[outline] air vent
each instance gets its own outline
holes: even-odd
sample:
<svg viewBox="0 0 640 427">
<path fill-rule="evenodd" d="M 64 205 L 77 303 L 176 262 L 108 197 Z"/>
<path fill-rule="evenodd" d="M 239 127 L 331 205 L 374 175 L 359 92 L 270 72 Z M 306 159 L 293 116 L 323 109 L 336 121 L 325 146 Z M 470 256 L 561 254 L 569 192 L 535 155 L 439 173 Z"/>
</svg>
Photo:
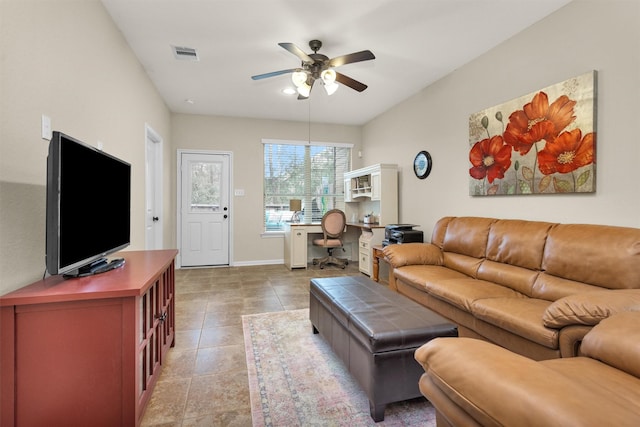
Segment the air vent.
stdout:
<svg viewBox="0 0 640 427">
<path fill-rule="evenodd" d="M 187 47 L 177 46 L 171 46 L 174 53 L 175 58 L 180 60 L 199 61 L 199 58 L 196 49 Z"/>
</svg>

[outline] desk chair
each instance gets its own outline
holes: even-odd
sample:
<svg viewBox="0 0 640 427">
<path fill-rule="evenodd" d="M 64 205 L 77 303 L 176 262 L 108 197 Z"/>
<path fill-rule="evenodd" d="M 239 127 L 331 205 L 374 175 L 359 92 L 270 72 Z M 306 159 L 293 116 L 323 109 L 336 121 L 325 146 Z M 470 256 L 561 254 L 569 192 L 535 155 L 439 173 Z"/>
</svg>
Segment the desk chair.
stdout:
<svg viewBox="0 0 640 427">
<path fill-rule="evenodd" d="M 338 258 L 333 255 L 333 250 L 341 248 L 344 252 L 343 241 L 343 234 L 346 227 L 346 218 L 344 212 L 338 209 L 333 209 L 324 214 L 321 221 L 321 226 L 323 233 L 323 239 L 313 239 L 313 245 L 327 248 L 328 252 L 327 256 L 323 258 L 313 258 L 313 265 L 319 264 L 322 270 L 326 264 L 334 264 L 339 266 L 344 269 L 348 264 L 348 260 L 344 258 Z"/>
</svg>

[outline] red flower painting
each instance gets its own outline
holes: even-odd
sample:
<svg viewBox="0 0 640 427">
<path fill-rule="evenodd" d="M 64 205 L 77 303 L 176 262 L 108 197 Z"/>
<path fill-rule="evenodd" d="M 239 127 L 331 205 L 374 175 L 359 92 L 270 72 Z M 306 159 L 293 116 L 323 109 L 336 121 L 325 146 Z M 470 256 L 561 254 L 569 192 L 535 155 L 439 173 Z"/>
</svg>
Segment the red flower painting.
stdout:
<svg viewBox="0 0 640 427">
<path fill-rule="evenodd" d="M 478 142 L 473 146 L 469 154 L 469 158 L 473 166 L 469 172 L 472 177 L 476 179 L 483 179 L 487 177 L 489 183 L 493 183 L 494 179 L 500 179 L 504 178 L 504 173 L 511 165 L 511 146 L 505 145 L 502 136 L 493 136 L 495 137 L 485 139 Z"/>
<path fill-rule="evenodd" d="M 595 191 L 596 135 L 595 128 L 595 86 L 596 72 L 592 71 L 530 94 L 471 115 L 469 119 L 469 141 L 471 146 L 469 154 L 470 195 L 479 195 L 590 192 Z M 508 121 L 504 124 L 503 119 L 508 117 Z"/>
<path fill-rule="evenodd" d="M 589 133 L 582 139 L 582 134 L 580 129 L 575 129 L 570 131 L 561 133 L 551 144 L 546 144 L 545 148 L 538 153 L 538 158 L 539 170 L 545 175 L 549 175 L 555 173 L 560 173 L 564 174 L 574 171 L 579 168 L 593 163 L 594 159 L 594 150 L 595 142 L 593 133 Z"/>
<path fill-rule="evenodd" d="M 541 91 L 535 95 L 530 102 L 524 105 L 523 109 L 513 112 L 509 117 L 509 123 L 504 133 L 504 138 L 507 144 L 511 145 L 513 149 L 523 155 L 527 154 L 535 143 L 544 140 L 552 140 L 575 119 L 573 111 L 576 101 L 570 100 L 566 95 L 562 95 L 549 106 L 547 93 Z"/>
</svg>

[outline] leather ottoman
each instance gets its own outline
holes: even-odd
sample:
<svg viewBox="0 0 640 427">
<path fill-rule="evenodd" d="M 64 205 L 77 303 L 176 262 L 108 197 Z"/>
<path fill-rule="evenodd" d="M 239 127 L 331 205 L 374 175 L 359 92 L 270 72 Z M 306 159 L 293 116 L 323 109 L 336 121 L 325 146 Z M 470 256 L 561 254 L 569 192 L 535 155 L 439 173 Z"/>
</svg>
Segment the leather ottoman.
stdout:
<svg viewBox="0 0 640 427">
<path fill-rule="evenodd" d="M 319 333 L 330 345 L 337 356 L 341 359 L 368 396 L 371 416 L 375 422 L 383 421 L 386 404 L 423 396 L 417 386 L 424 369 L 413 359 L 415 350 L 433 338 L 457 336 L 457 326 L 423 306 L 363 276 L 348 276 L 331 278 L 315 278 L 310 280 L 310 317 L 314 333 Z"/>
</svg>

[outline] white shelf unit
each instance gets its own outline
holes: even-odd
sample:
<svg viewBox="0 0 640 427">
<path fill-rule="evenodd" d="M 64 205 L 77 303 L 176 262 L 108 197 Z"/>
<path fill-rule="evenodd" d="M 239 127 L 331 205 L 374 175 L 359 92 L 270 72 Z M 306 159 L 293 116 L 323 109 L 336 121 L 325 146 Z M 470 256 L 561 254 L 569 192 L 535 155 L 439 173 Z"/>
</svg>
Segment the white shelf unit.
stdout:
<svg viewBox="0 0 640 427">
<path fill-rule="evenodd" d="M 394 164 L 376 164 L 364 168 L 344 173 L 345 197 L 345 212 L 348 222 L 355 223 L 362 223 L 366 215 L 373 214 L 375 219 L 374 223 L 381 225 L 394 224 L 398 222 L 398 167 Z M 373 258 L 373 246 L 381 244 L 384 237 L 384 229 L 363 230 L 359 244 L 359 269 L 363 274 L 371 275 Z"/>
</svg>

